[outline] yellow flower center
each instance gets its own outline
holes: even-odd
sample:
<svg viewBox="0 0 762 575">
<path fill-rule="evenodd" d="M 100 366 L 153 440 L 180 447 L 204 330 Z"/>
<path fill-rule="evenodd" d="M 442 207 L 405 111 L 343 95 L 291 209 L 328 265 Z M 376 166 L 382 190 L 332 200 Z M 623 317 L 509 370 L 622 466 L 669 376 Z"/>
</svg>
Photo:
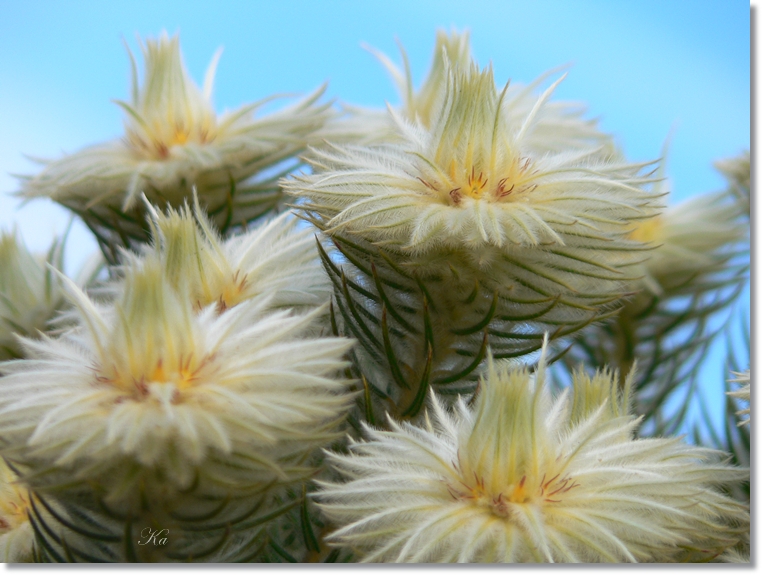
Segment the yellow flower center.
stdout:
<svg viewBox="0 0 762 575">
<path fill-rule="evenodd" d="M 178 120 L 171 117 L 165 122 L 153 121 L 149 127 L 136 123 L 127 128 L 127 139 L 135 150 L 150 157 L 157 159 L 168 159 L 172 147 L 185 145 L 189 143 L 200 144 L 205 144 L 215 140 L 215 118 L 213 114 L 202 110 L 200 118 L 195 118 L 193 114 L 187 113 L 185 118 Z"/>
<path fill-rule="evenodd" d="M 5 488 L 11 493 L 6 493 L 4 497 L 0 498 L 0 534 L 13 529 L 28 520 L 27 510 L 29 506 L 25 493 L 15 485 L 11 484 Z M 9 473 L 7 480 L 12 480 Z"/>
<path fill-rule="evenodd" d="M 250 295 L 243 292 L 247 286 L 247 276 L 245 273 L 239 281 L 239 271 L 236 271 L 231 280 L 225 284 L 217 302 L 217 309 L 220 314 L 227 309 L 233 307 L 248 297 Z"/>
<path fill-rule="evenodd" d="M 210 102 L 211 82 L 202 92 L 188 75 L 183 62 L 177 37 L 169 38 L 164 34 L 157 40 L 148 40 L 144 49 L 146 64 L 145 78 L 142 86 L 138 88 L 137 77 L 133 76 L 133 98 L 131 103 L 117 102 L 127 112 L 126 123 L 127 141 L 136 152 L 148 158 L 162 160 L 168 158 L 173 147 L 191 144 L 205 144 L 215 139 L 217 131 L 216 115 Z"/>
<path fill-rule="evenodd" d="M 563 495 L 579 485 L 571 477 L 556 475 L 548 480 L 545 474 L 539 481 L 530 479 L 525 475 L 517 482 L 499 490 L 489 489 L 485 484 L 484 478 L 476 476 L 470 482 L 460 482 L 457 488 L 449 486 L 450 493 L 455 500 L 470 501 L 479 506 L 500 517 L 507 518 L 512 514 L 512 506 L 528 504 L 553 504 L 561 502 Z"/>
<path fill-rule="evenodd" d="M 98 383 L 112 386 L 126 392 L 127 396 L 120 400 L 129 399 L 137 401 L 145 401 L 150 394 L 149 384 L 171 384 L 176 389 L 172 397 L 172 403 L 178 403 L 181 398 L 180 392 L 193 388 L 198 380 L 200 371 L 213 357 L 207 356 L 198 360 L 191 354 L 186 357 L 181 356 L 178 360 L 166 362 L 160 357 L 153 366 L 145 370 L 138 370 L 138 374 L 134 373 L 122 373 L 113 366 L 108 374 L 101 372 L 95 377 Z"/>
<path fill-rule="evenodd" d="M 661 241 L 663 230 L 663 222 L 661 217 L 656 216 L 650 219 L 643 221 L 629 234 L 629 238 L 633 240 L 645 243 L 661 243 Z"/>
<path fill-rule="evenodd" d="M 531 174 L 531 162 L 529 158 L 516 158 L 507 167 L 501 170 L 495 170 L 497 177 L 492 177 L 485 171 L 479 170 L 473 165 L 459 168 L 454 159 L 451 162 L 448 170 L 449 180 L 445 186 L 449 188 L 448 197 L 449 205 L 460 206 L 463 197 L 468 197 L 475 200 L 486 200 L 496 202 L 502 202 L 513 201 L 519 196 L 530 192 L 536 188 L 536 184 L 531 184 L 527 181 L 527 176 Z M 440 186 L 421 180 L 428 188 L 439 190 Z"/>
</svg>

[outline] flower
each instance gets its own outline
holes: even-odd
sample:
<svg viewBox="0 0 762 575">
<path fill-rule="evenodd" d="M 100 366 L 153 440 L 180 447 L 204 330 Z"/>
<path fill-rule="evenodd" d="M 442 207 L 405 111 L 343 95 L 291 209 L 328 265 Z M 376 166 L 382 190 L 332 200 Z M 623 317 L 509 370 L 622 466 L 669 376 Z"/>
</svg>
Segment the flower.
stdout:
<svg viewBox="0 0 762 575">
<path fill-rule="evenodd" d="M 430 409 L 422 427 L 391 422 L 392 432 L 365 428 L 369 440 L 351 444 L 349 454 L 330 454 L 330 462 L 347 480 L 343 483 L 324 482 L 317 496 L 327 517 L 338 527 L 329 540 L 359 550 L 364 562 L 575 562 L 672 561 L 698 549 L 710 557 L 735 544 L 749 519 L 745 508 L 714 487 L 746 478 L 748 471 L 731 467 L 717 459 L 721 453 L 689 445 L 676 438 L 638 439 L 633 435 L 639 420 L 628 414 L 629 377 L 620 395 L 612 372 L 600 372 L 592 379 L 578 372 L 572 389 L 550 399 L 544 354 L 535 373 L 490 361 L 471 409 L 462 397 L 449 413 L 434 392 L 430 397 Z"/>
<path fill-rule="evenodd" d="M 723 269 L 734 247 L 747 236 L 747 228 L 739 223 L 740 212 L 736 204 L 727 202 L 726 193 L 700 195 L 670 207 L 661 214 L 640 222 L 631 234 L 631 238 L 655 246 L 648 258 L 639 266 L 640 284 L 652 294 L 662 296 L 690 284 L 698 278 Z M 661 190 L 664 184 L 660 181 L 656 189 Z"/>
<path fill-rule="evenodd" d="M 741 384 L 741 387 L 735 391 L 727 392 L 727 395 L 736 399 L 747 402 L 747 407 L 736 412 L 736 415 L 743 416 L 747 416 L 739 422 L 738 425 L 750 425 L 750 370 L 747 370 L 743 372 L 732 372 L 736 377 L 727 381 L 731 383 L 737 383 Z"/>
<path fill-rule="evenodd" d="M 166 280 L 175 290 L 183 290 L 199 311 L 216 302 L 219 312 L 258 296 L 270 298 L 270 307 L 317 307 L 327 302 L 330 291 L 329 281 L 323 272 L 315 245 L 314 230 L 299 225 L 299 220 L 289 213 L 284 213 L 246 232 L 223 241 L 196 200 L 193 212 L 186 206 L 177 211 L 169 207 L 164 215 L 148 204 L 151 220 L 153 243 L 139 256 L 124 252 L 128 265 L 139 265 L 137 260 L 147 257 L 155 257 L 161 262 Z M 122 285 L 121 281 L 111 285 L 111 292 L 118 291 Z"/>
<path fill-rule="evenodd" d="M 447 66 L 460 67 L 467 67 L 471 60 L 468 32 L 461 34 L 454 30 L 449 34 L 439 29 L 436 36 L 436 43 L 430 71 L 417 92 L 412 83 L 412 76 L 406 52 L 400 43 L 399 47 L 404 63 L 404 71 L 399 69 L 385 54 L 369 46 L 364 47 L 375 56 L 389 72 L 402 99 L 402 103 L 398 109 L 399 114 L 411 122 L 419 121 L 428 127 L 447 79 Z M 398 138 L 393 124 L 385 110 L 370 109 L 353 106 L 345 106 L 348 112 L 346 117 L 328 124 L 325 129 L 327 139 L 334 142 L 347 140 L 365 143 L 380 143 Z"/>
<path fill-rule="evenodd" d="M 141 237 L 143 220 L 139 194 L 144 193 L 152 203 L 180 207 L 195 185 L 205 208 L 215 215 L 218 225 L 246 222 L 264 212 L 276 202 L 281 192 L 273 182 L 283 174 L 257 182 L 248 182 L 249 178 L 294 156 L 311 141 L 311 136 L 329 118 L 329 104 L 316 105 L 324 87 L 291 106 L 257 120 L 252 114 L 272 98 L 248 105 L 218 118 L 211 103 L 213 82 L 219 51 L 208 68 L 203 88 L 199 89 L 190 78 L 183 63 L 178 38 L 162 33 L 157 40 L 148 39 L 143 47 L 146 74 L 142 85 L 138 84 L 137 68 L 132 55 L 132 93 L 130 102 L 117 102 L 126 113 L 124 138 L 89 147 L 61 159 L 47 163 L 41 173 L 24 181 L 20 193 L 26 197 L 49 197 L 78 213 L 107 242 L 119 236 L 107 231 L 118 229 L 129 235 Z"/>
<path fill-rule="evenodd" d="M 29 504 L 27 492 L 17 483 L 18 478 L 8 466 L 4 460 L 0 457 L 0 562 L 9 563 L 31 561 L 34 543 L 34 533 L 28 518 L 27 509 Z"/>
<path fill-rule="evenodd" d="M 636 358 L 643 365 L 650 366 L 636 375 L 637 404 L 640 413 L 646 415 L 643 428 L 649 433 L 670 434 L 680 429 L 688 405 L 692 400 L 690 382 L 716 332 L 712 326 L 718 318 L 729 313 L 732 303 L 741 293 L 748 276 L 748 224 L 741 208 L 728 191 L 700 195 L 669 207 L 662 213 L 637 222 L 628 237 L 650 246 L 643 261 L 629 268 L 632 279 L 628 287 L 634 296 L 625 301 L 616 319 L 576 333 L 576 343 L 563 360 L 570 367 L 581 361 L 588 365 L 616 365 L 625 375 Z M 670 191 L 664 159 L 655 175 L 654 193 L 667 197 Z M 662 156 L 666 157 L 666 144 Z"/>
<path fill-rule="evenodd" d="M 444 269 L 460 257 L 500 289 L 519 284 L 543 296 L 586 299 L 593 294 L 609 301 L 617 298 L 628 275 L 623 268 L 642 258 L 643 244 L 624 238 L 637 220 L 653 217 L 658 209 L 658 196 L 645 189 L 651 180 L 640 173 L 643 165 L 625 164 L 613 157 L 603 158 L 599 148 L 535 154 L 525 144 L 557 82 L 546 91 L 520 123 L 505 113 L 505 91 L 497 93 L 491 69 L 481 71 L 474 64 L 465 69 L 451 68 L 431 129 L 393 115 L 401 142 L 366 146 L 337 146 L 331 151 L 313 149 L 315 173 L 286 181 L 286 189 L 303 200 L 299 207 L 312 214 L 328 234 L 352 234 L 381 247 L 397 251 L 409 267 L 441 264 Z"/>
<path fill-rule="evenodd" d="M 267 298 L 257 298 L 220 314 L 213 304 L 196 314 L 191 299 L 165 282 L 162 266 L 157 257 L 149 257 L 125 269 L 124 288 L 118 300 L 109 306 L 94 303 L 69 280 L 64 280 L 79 317 L 79 326 L 57 339 L 24 340 L 29 359 L 3 363 L 0 384 L 0 434 L 7 444 L 8 453 L 34 472 L 45 471 L 65 482 L 88 479 L 100 482 L 112 501 L 133 493 L 136 484 L 171 494 L 188 487 L 197 479 L 211 488 L 261 491 L 263 485 L 292 481 L 309 472 L 303 462 L 314 450 L 332 440 L 352 398 L 346 391 L 347 382 L 335 374 L 346 365 L 342 357 L 352 343 L 346 339 L 310 336 L 312 323 L 323 310 L 297 315 L 284 311 L 269 313 Z"/>
<path fill-rule="evenodd" d="M 429 129 L 436 123 L 436 114 L 441 104 L 441 98 L 447 87 L 449 69 L 467 71 L 472 62 L 468 31 L 460 33 L 453 29 L 449 34 L 442 30 L 437 31 L 435 48 L 428 74 L 417 91 L 414 85 L 407 55 L 403 47 L 399 46 L 403 62 L 403 70 L 394 64 L 389 57 L 374 48 L 366 47 L 386 68 L 394 82 L 403 103 L 395 109 L 401 117 L 411 122 L 419 122 Z M 536 153 L 555 152 L 584 147 L 605 147 L 607 153 L 614 153 L 613 142 L 609 136 L 598 131 L 596 120 L 584 120 L 585 106 L 574 102 L 547 102 L 532 131 L 526 135 L 524 144 Z M 399 139 L 394 123 L 386 111 L 347 106 L 348 117 L 328 125 L 326 138 L 330 141 L 345 141 L 347 133 L 351 135 L 350 139 L 367 144 L 394 141 Z M 520 123 L 531 111 L 540 97 L 535 91 L 546 79 L 558 70 L 551 70 L 527 85 L 512 82 L 505 88 L 503 112 L 510 123 Z"/>
<path fill-rule="evenodd" d="M 457 68 L 465 68 L 470 64 L 471 58 L 468 32 L 461 34 L 453 29 L 450 34 L 438 29 L 432 63 L 427 76 L 417 92 L 412 84 L 412 76 L 407 56 L 402 45 L 399 46 L 404 65 L 404 73 L 384 54 L 374 49 L 368 48 L 387 69 L 394 81 L 400 95 L 403 99 L 401 110 L 402 114 L 410 121 L 419 120 L 424 126 L 430 126 L 433 121 L 432 116 L 436 111 L 438 100 L 441 96 L 442 88 L 447 83 L 448 65 Z"/>
<path fill-rule="evenodd" d="M 63 303 L 63 295 L 58 278 L 50 268 L 46 267 L 46 262 L 61 268 L 62 246 L 60 242 L 54 243 L 46 257 L 38 257 L 29 252 L 15 232 L 11 233 L 1 232 L 0 237 L 0 360 L 21 356 L 22 352 L 15 334 L 28 337 L 35 337 L 46 330 L 49 322 Z"/>
</svg>

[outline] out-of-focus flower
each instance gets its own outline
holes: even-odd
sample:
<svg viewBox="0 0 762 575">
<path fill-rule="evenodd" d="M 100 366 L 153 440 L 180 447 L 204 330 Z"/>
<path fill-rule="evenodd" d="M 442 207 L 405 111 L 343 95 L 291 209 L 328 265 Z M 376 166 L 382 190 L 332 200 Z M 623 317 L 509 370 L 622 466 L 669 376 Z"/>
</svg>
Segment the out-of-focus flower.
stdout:
<svg viewBox="0 0 762 575">
<path fill-rule="evenodd" d="M 576 373 L 573 389 L 553 399 L 549 395 L 544 355 L 535 373 L 490 362 L 471 410 L 461 398 L 450 413 L 432 392 L 431 409 L 422 427 L 391 422 L 393 431 L 366 430 L 369 441 L 352 444 L 348 455 L 332 454 L 329 461 L 348 479 L 345 483 L 324 483 L 318 497 L 325 512 L 338 528 L 329 539 L 360 551 L 363 561 L 430 562 L 573 562 L 672 561 L 697 552 L 710 559 L 736 543 L 750 519 L 745 508 L 715 487 L 745 478 L 749 471 L 731 467 L 721 461 L 721 453 L 689 445 L 676 438 L 638 439 L 633 436 L 639 420 L 627 413 L 627 392 L 620 396 L 612 373 L 598 373 L 593 379 Z"/>
<path fill-rule="evenodd" d="M 10 563 L 31 561 L 34 542 L 34 533 L 28 519 L 27 510 L 29 504 L 28 495 L 23 487 L 17 483 L 18 478 L 7 465 L 4 460 L 0 457 L 0 563 Z"/>
<path fill-rule="evenodd" d="M 468 32 L 460 33 L 454 30 L 448 33 L 441 29 L 437 33 L 433 58 L 428 74 L 417 90 L 414 85 L 406 52 L 400 44 L 403 65 L 402 70 L 387 56 L 378 50 L 368 47 L 384 66 L 392 78 L 402 101 L 396 110 L 403 119 L 431 128 L 436 122 L 436 115 L 447 87 L 449 69 L 467 71 L 472 62 Z M 606 153 L 615 153 L 611 137 L 597 130 L 597 121 L 585 119 L 586 106 L 575 102 L 552 101 L 544 104 L 542 114 L 537 118 L 532 131 L 525 136 L 524 146 L 536 153 L 555 152 L 591 147 L 603 147 Z M 347 106 L 347 117 L 326 126 L 326 138 L 330 141 L 343 141 L 347 139 L 366 144 L 400 141 L 395 124 L 387 111 Z M 506 87 L 503 99 L 503 112 L 510 123 L 520 123 L 530 112 L 541 96 L 535 90 L 557 70 L 551 70 L 528 85 L 511 81 Z"/>
<path fill-rule="evenodd" d="M 743 210 L 750 216 L 750 199 L 751 189 L 750 166 L 750 152 L 746 150 L 738 156 L 721 160 L 715 162 L 715 166 L 729 182 L 729 191 L 735 196 Z"/>
<path fill-rule="evenodd" d="M 385 54 L 372 48 L 368 48 L 383 64 L 392 77 L 399 93 L 403 100 L 400 111 L 411 122 L 419 121 L 426 126 L 431 126 L 443 89 L 447 82 L 448 67 L 467 68 L 471 62 L 470 44 L 468 31 L 461 34 L 454 30 L 449 34 L 442 30 L 437 30 L 435 48 L 429 72 L 417 91 L 413 85 L 407 54 L 401 44 L 399 46 L 404 66 L 404 71 L 399 69 Z M 382 114 L 388 120 L 389 115 Z"/>
<path fill-rule="evenodd" d="M 639 266 L 643 286 L 654 295 L 663 295 L 676 288 L 682 288 L 699 277 L 714 272 L 726 262 L 732 250 L 748 233 L 748 229 L 739 224 L 739 211 L 736 205 L 728 202 L 724 193 L 699 195 L 669 208 L 662 214 L 641 222 L 631 234 L 631 238 L 654 245 L 649 258 Z"/>
<path fill-rule="evenodd" d="M 252 182 L 251 177 L 296 155 L 314 140 L 313 135 L 330 116 L 329 104 L 315 104 L 323 92 L 323 87 L 292 106 L 258 119 L 252 117 L 270 98 L 217 117 L 212 106 L 211 98 L 218 53 L 208 69 L 202 90 L 198 88 L 189 76 L 183 63 L 178 38 L 163 33 L 157 40 L 147 40 L 144 47 L 145 75 L 142 85 L 138 83 L 137 66 L 132 58 L 132 92 L 130 102 L 118 102 L 125 112 L 125 137 L 87 148 L 58 160 L 46 163 L 44 171 L 23 181 L 21 194 L 26 197 L 49 197 L 81 215 L 103 243 L 124 241 L 119 234 L 144 240 L 145 232 L 140 194 L 144 193 L 153 204 L 181 207 L 195 185 L 202 204 L 213 216 L 217 225 L 239 224 L 259 215 L 277 203 L 280 192 L 276 182 L 283 173 Z"/>
<path fill-rule="evenodd" d="M 739 400 L 747 403 L 747 407 L 736 412 L 737 415 L 746 417 L 737 423 L 739 426 L 744 425 L 750 425 L 750 369 L 743 372 L 732 372 L 736 377 L 727 381 L 733 383 L 737 383 L 742 386 L 736 391 L 728 392 L 728 395 Z"/>
<path fill-rule="evenodd" d="M 63 294 L 58 277 L 45 263 L 48 263 L 60 269 L 62 253 L 60 242 L 54 243 L 46 257 L 38 257 L 29 252 L 15 232 L 11 233 L 1 232 L 0 237 L 0 360 L 21 356 L 22 352 L 16 336 L 36 337 L 38 333 L 46 331 L 49 321 L 53 318 L 63 302 Z"/>
<path fill-rule="evenodd" d="M 0 381 L 0 433 L 13 457 L 34 471 L 58 470 L 66 481 L 96 480 L 111 499 L 134 493 L 135 485 L 168 491 L 188 488 L 194 482 L 244 492 L 274 483 L 286 482 L 305 474 L 304 461 L 315 448 L 329 443 L 351 400 L 344 381 L 335 374 L 345 365 L 341 357 L 351 345 L 346 339 L 310 337 L 310 328 L 320 310 L 298 316 L 285 311 L 267 313 L 268 298 L 258 298 L 221 314 L 214 304 L 197 313 L 188 295 L 171 288 L 158 257 L 148 257 L 125 269 L 124 288 L 118 300 L 108 307 L 95 304 L 69 281 L 65 279 L 81 325 L 56 339 L 24 340 L 28 360 L 3 363 Z"/>
<path fill-rule="evenodd" d="M 404 71 L 400 69 L 387 55 L 369 46 L 365 46 L 383 65 L 391 75 L 402 101 L 397 110 L 402 117 L 412 122 L 420 121 L 425 127 L 430 125 L 447 79 L 448 67 L 467 67 L 471 61 L 469 38 L 468 32 L 461 34 L 454 31 L 449 34 L 440 29 L 436 36 L 436 43 L 431 66 L 427 76 L 417 91 L 414 86 L 406 52 L 400 43 L 399 47 L 403 60 Z M 343 118 L 329 122 L 324 130 L 327 141 L 349 141 L 366 144 L 380 143 L 399 140 L 393 122 L 385 109 L 374 109 L 345 105 L 347 113 Z"/>
<path fill-rule="evenodd" d="M 716 331 L 711 326 L 724 315 L 741 292 L 748 275 L 748 249 L 749 225 L 738 202 L 726 191 L 699 195 L 669 207 L 663 213 L 637 222 L 629 237 L 650 246 L 641 262 L 629 268 L 632 297 L 626 300 L 616 318 L 576 333 L 577 343 L 563 359 L 570 369 L 581 361 L 588 365 L 615 365 L 624 373 L 628 372 L 636 358 L 644 368 L 636 377 L 634 386 L 637 412 L 645 416 L 644 429 L 647 434 L 670 435 L 677 432 L 686 413 L 698 368 Z M 652 191 L 666 198 L 671 191 L 663 160 Z M 662 156 L 666 157 L 666 145 Z"/>
<path fill-rule="evenodd" d="M 153 241 L 151 246 L 145 248 L 142 255 L 124 253 L 129 265 L 138 265 L 137 260 L 146 257 L 155 257 L 160 260 L 167 281 L 174 289 L 184 291 L 199 311 L 216 302 L 219 312 L 258 296 L 269 297 L 271 307 L 317 307 L 327 302 L 330 292 L 329 281 L 322 269 L 316 247 L 315 230 L 299 224 L 299 220 L 289 213 L 284 213 L 246 232 L 223 241 L 197 202 L 193 212 L 186 206 L 177 211 L 170 208 L 164 214 L 149 206 L 153 229 Z M 110 287 L 117 292 L 123 284 L 118 280 Z"/>
</svg>

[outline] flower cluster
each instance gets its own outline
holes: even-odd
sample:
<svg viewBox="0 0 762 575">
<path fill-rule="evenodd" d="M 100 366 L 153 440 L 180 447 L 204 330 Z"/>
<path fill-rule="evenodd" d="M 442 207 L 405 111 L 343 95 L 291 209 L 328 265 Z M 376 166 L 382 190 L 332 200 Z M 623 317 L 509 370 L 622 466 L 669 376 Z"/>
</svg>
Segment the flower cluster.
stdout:
<svg viewBox="0 0 762 575">
<path fill-rule="evenodd" d="M 202 215 L 198 214 L 204 237 L 188 213 L 156 216 L 165 248 L 128 259 L 115 301 L 105 304 L 93 301 L 69 280 L 64 278 L 79 324 L 56 339 L 24 340 L 28 360 L 2 364 L 0 432 L 12 457 L 35 469 L 58 469 L 72 479 L 99 479 L 114 499 L 130 492 L 138 481 L 176 489 L 188 488 L 199 474 L 213 484 L 244 489 L 304 475 L 304 459 L 317 447 L 330 442 L 352 396 L 346 395 L 346 382 L 335 376 L 350 342 L 343 339 L 313 337 L 314 323 L 325 307 L 301 314 L 283 307 L 289 298 L 281 296 L 279 311 L 273 311 L 273 293 L 231 301 L 223 294 L 202 298 L 201 286 L 219 286 L 222 279 L 238 278 L 238 286 L 247 287 L 247 277 L 238 270 L 217 275 L 225 260 L 205 260 L 199 268 L 185 267 L 187 278 L 176 277 L 172 262 L 191 263 L 203 251 L 199 236 L 210 249 L 221 247 Z M 248 245 L 235 242 L 236 264 L 247 266 L 252 285 L 272 289 L 267 280 L 268 259 L 296 254 L 305 260 L 298 233 L 274 248 L 274 226 L 283 226 L 285 236 L 294 230 L 281 217 L 263 229 L 272 233 L 266 243 L 255 232 L 242 238 Z M 293 285 L 295 302 L 317 304 L 308 287 Z M 173 226 L 190 232 L 190 243 L 166 239 Z M 271 284 L 295 279 L 287 272 Z M 311 277 L 302 260 L 302 280 Z M 259 250 L 261 258 L 245 255 Z"/>
<path fill-rule="evenodd" d="M 627 300 L 616 318 L 576 334 L 577 343 L 565 359 L 570 367 L 581 361 L 594 365 L 615 365 L 626 374 L 637 358 L 643 367 L 634 384 L 639 413 L 649 414 L 649 432 L 675 433 L 680 426 L 688 404 L 692 401 L 692 386 L 697 385 L 695 373 L 715 333 L 710 319 L 713 315 L 726 313 L 730 303 L 738 297 L 746 280 L 748 267 L 745 255 L 749 232 L 742 205 L 734 196 L 731 182 L 731 189 L 703 194 L 671 206 L 655 217 L 639 222 L 630 234 L 630 238 L 649 244 L 652 248 L 644 261 L 631 268 L 635 279 L 629 284 L 634 296 Z M 663 162 L 655 175 L 660 179 L 654 186 L 654 192 L 668 196 L 670 191 Z M 740 170 L 743 162 L 739 160 L 735 169 Z"/>
<path fill-rule="evenodd" d="M 395 416 L 414 417 L 420 412 L 428 382 L 450 386 L 449 394 L 474 390 L 474 370 L 484 358 L 488 344 L 497 358 L 516 357 L 538 349 L 544 332 L 555 338 L 575 332 L 613 312 L 632 291 L 638 267 L 652 247 L 629 236 L 638 223 L 656 216 L 662 204 L 649 165 L 628 163 L 611 145 L 610 139 L 564 105 L 553 107 L 551 97 L 562 76 L 543 92 L 496 86 L 491 67 L 481 68 L 471 60 L 466 36 L 440 34 L 432 71 L 419 92 L 413 90 L 408 73 L 394 72 L 402 84 L 406 102 L 402 110 L 389 109 L 384 116 L 387 129 L 357 143 L 312 148 L 307 158 L 313 172 L 284 181 L 284 188 L 297 198 L 297 208 L 327 236 L 322 240 L 325 267 L 334 282 L 338 331 L 360 339 L 363 350 L 353 362 L 377 397 L 392 404 Z"/>
<path fill-rule="evenodd" d="M 625 382 L 623 395 L 613 374 L 602 371 L 592 378 L 576 372 L 573 387 L 553 399 L 549 394 L 544 355 L 535 373 L 490 361 L 472 408 L 461 398 L 450 413 L 433 392 L 424 426 L 391 423 L 392 431 L 365 430 L 369 441 L 350 444 L 350 455 L 331 454 L 331 463 L 348 479 L 344 483 L 324 482 L 318 497 L 327 516 L 339 527 L 330 537 L 334 543 L 347 545 L 362 553 L 362 561 L 431 562 L 568 562 L 675 561 L 690 553 L 702 553 L 710 559 L 735 544 L 749 519 L 744 507 L 720 492 L 719 485 L 745 479 L 746 471 L 725 465 L 718 452 L 687 445 L 678 439 L 637 439 L 634 435 L 639 420 L 629 414 L 628 391 L 631 380 Z"/>
<path fill-rule="evenodd" d="M 663 161 L 632 164 L 578 103 L 554 100 L 562 67 L 527 84 L 496 85 L 491 65 L 483 69 L 473 60 L 467 32 L 438 33 L 430 72 L 416 88 L 404 48 L 401 67 L 373 48 L 400 91 L 401 105 L 380 110 L 346 106 L 342 115 L 320 102 L 324 87 L 281 111 L 254 117 L 270 98 L 218 116 L 211 101 L 218 51 L 200 88 L 185 70 L 178 38 L 164 34 L 141 45 L 145 69 L 141 80 L 132 53 L 132 94 L 118 104 L 124 112 L 124 136 L 47 163 L 38 175 L 23 178 L 21 196 L 52 198 L 80 216 L 95 236 L 107 265 L 88 266 L 75 281 L 61 273 L 61 244 L 56 242 L 44 262 L 27 251 L 13 233 L 0 235 L 0 558 L 9 561 L 181 561 L 604 562 L 749 561 L 749 472 L 728 462 L 748 463 L 750 407 L 727 400 L 728 412 L 747 417 L 714 443 L 730 455 L 669 436 L 682 425 L 680 414 L 666 419 L 663 407 L 678 389 L 690 396 L 714 319 L 743 289 L 750 185 L 748 155 L 718 164 L 730 187 L 661 212 L 667 193 Z M 145 525 L 167 534 L 156 546 L 139 542 Z M 750 400 L 748 371 L 729 381 L 744 384 L 729 397 Z M 279 213 L 285 192 L 294 196 L 294 212 Z M 541 348 L 537 364 L 519 363 Z M 306 173 L 284 178 L 302 164 Z"/>
</svg>

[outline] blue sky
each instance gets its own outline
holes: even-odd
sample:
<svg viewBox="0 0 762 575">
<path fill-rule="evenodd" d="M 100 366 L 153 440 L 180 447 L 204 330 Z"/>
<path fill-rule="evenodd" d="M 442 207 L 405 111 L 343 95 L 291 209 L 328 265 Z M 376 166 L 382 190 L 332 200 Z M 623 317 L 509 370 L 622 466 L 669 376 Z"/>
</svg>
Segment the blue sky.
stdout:
<svg viewBox="0 0 762 575">
<path fill-rule="evenodd" d="M 675 127 L 668 164 L 675 200 L 721 188 L 722 180 L 711 165 L 714 160 L 737 154 L 750 145 L 750 43 L 748 3 L 743 0 L 518 0 L 414 0 L 221 2 L 216 6 L 195 1 L 0 1 L 0 227 L 17 225 L 29 246 L 42 251 L 69 220 L 64 210 L 42 200 L 22 206 L 7 194 L 17 187 L 9 173 L 32 173 L 36 168 L 22 154 L 48 158 L 121 135 L 121 112 L 110 100 L 128 98 L 129 63 L 123 39 L 136 51 L 135 34 L 156 35 L 163 29 L 180 34 L 187 66 L 199 83 L 216 48 L 225 47 L 217 72 L 215 103 L 220 112 L 277 92 L 307 92 L 328 80 L 330 96 L 355 104 L 383 106 L 385 101 L 397 102 L 397 95 L 383 68 L 360 46 L 363 41 L 397 58 L 396 37 L 408 51 L 415 79 L 420 80 L 430 64 L 436 28 L 470 29 L 474 56 L 483 66 L 492 61 L 497 82 L 530 81 L 543 72 L 564 63 L 574 64 L 554 98 L 587 102 L 592 117 L 600 117 L 603 129 L 614 134 L 632 161 L 658 158 L 665 136 Z M 67 271 L 72 272 L 95 246 L 84 227 L 76 225 L 69 246 Z"/>
<path fill-rule="evenodd" d="M 676 199 L 718 188 L 723 182 L 710 165 L 715 159 L 736 154 L 750 145 L 749 10 L 743 0 L 639 0 L 433 1 L 338 1 L 224 2 L 213 8 L 205 3 L 165 1 L 98 2 L 35 0 L 0 4 L 0 195 L 13 190 L 17 184 L 7 173 L 32 173 L 36 168 L 22 155 L 53 157 L 121 134 L 121 112 L 110 100 L 128 98 L 128 61 L 123 39 L 136 50 L 135 34 L 156 35 L 162 30 L 179 31 L 188 69 L 199 82 L 215 49 L 225 47 L 217 75 L 215 102 L 218 110 L 229 109 L 276 92 L 307 92 L 328 79 L 330 96 L 357 104 L 381 106 L 398 98 L 384 70 L 360 45 L 363 41 L 396 57 L 395 37 L 407 48 L 416 79 L 422 78 L 429 65 L 436 28 L 453 26 L 471 31 L 473 51 L 480 64 L 494 63 L 496 81 L 529 81 L 546 70 L 565 63 L 574 64 L 555 97 L 587 102 L 591 116 L 601 118 L 602 127 L 615 135 L 633 161 L 657 158 L 667 133 L 675 126 L 668 166 Z M 7 196 L 0 200 L 0 225 L 6 227 L 16 220 L 30 245 L 42 248 L 61 227 L 41 200 L 13 212 Z"/>
</svg>

